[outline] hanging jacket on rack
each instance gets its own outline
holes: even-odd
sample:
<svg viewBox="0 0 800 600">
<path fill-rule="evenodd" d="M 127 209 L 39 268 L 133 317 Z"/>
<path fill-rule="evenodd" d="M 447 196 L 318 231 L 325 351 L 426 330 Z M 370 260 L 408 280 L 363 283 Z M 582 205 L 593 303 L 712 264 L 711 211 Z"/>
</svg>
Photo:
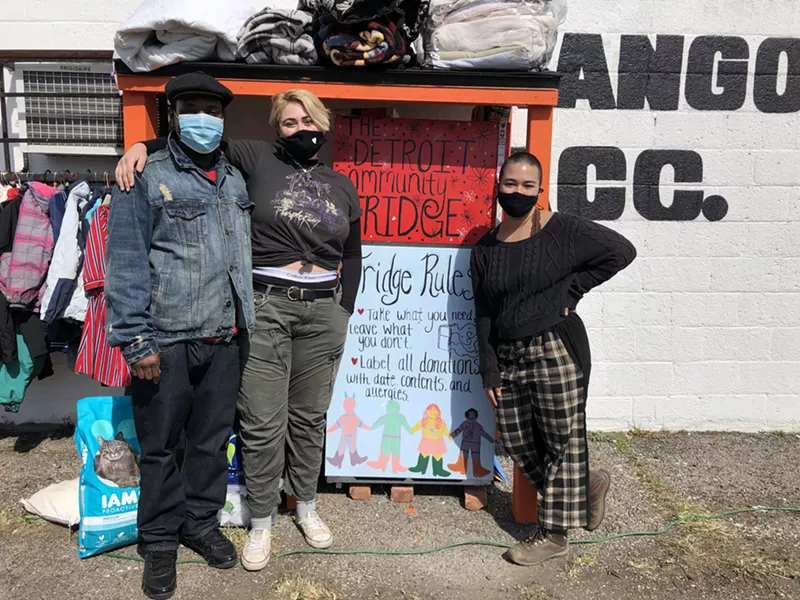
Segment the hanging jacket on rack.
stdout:
<svg viewBox="0 0 800 600">
<path fill-rule="evenodd" d="M 111 347 L 108 343 L 105 329 L 107 310 L 107 306 L 104 292 L 105 278 L 105 256 L 108 233 L 108 222 L 109 206 L 100 205 L 92 222 L 86 247 L 86 257 L 84 269 L 81 277 L 89 300 L 89 307 L 84 325 L 83 332 L 75 368 L 75 372 L 84 374 L 107 386 L 118 387 L 128 387 L 131 382 L 129 367 L 119 347 Z"/>
<path fill-rule="evenodd" d="M 52 228 L 49 218 L 49 200 L 56 192 L 55 188 L 35 182 L 26 184 L 11 251 L 0 254 L 0 292 L 4 293 L 11 307 L 29 309 L 36 305 L 46 277 L 54 246 Z"/>
<path fill-rule="evenodd" d="M 5 364 L 17 359 L 17 350 L 16 335 L 10 307 L 4 293 L 0 292 L 0 363 Z M 0 214 L 0 256 L 11 252 L 18 221 L 22 198 L 17 195 L 14 199 L 5 203 Z"/>
<path fill-rule="evenodd" d="M 0 405 L 4 406 L 6 412 L 18 412 L 27 388 L 35 377 L 40 373 L 45 365 L 48 355 L 36 357 L 32 356 L 22 334 L 16 334 L 16 344 L 18 351 L 18 358 L 11 363 L 0 365 Z"/>
<path fill-rule="evenodd" d="M 27 310 L 11 309 L 4 294 L 0 292 L 0 403 L 7 412 L 17 412 L 27 389 L 35 376 L 42 380 L 54 374 L 47 345 L 44 325 L 37 314 Z"/>
<path fill-rule="evenodd" d="M 11 314 L 10 308 L 4 294 L 0 293 L 0 364 L 10 363 L 17 358 L 17 350 L 16 335 L 14 325 Z"/>
<path fill-rule="evenodd" d="M 30 354 L 33 358 L 45 357 L 49 360 L 49 349 L 46 337 L 46 327 L 37 314 L 29 310 L 11 309 L 4 295 L 0 292 L 0 363 L 6 364 L 11 363 L 18 358 L 18 350 L 16 340 L 16 335 L 22 335 Z M 52 374 L 51 364 L 49 368 L 44 370 L 39 374 L 39 378 L 43 379 Z"/>
<path fill-rule="evenodd" d="M 85 205 L 81 211 L 80 218 L 81 224 L 78 235 L 78 244 L 83 257 L 85 255 L 92 219 L 97 209 L 102 203 L 103 197 L 111 197 L 111 189 L 107 187 L 102 187 L 92 186 L 91 197 L 90 202 Z"/>
<path fill-rule="evenodd" d="M 66 205 L 68 196 L 66 191 L 60 190 L 50 198 L 49 213 L 53 233 L 54 243 L 57 245 L 66 209 Z"/>
<path fill-rule="evenodd" d="M 2 306 L 5 297 L 0 293 L 0 322 L 10 318 L 13 341 L 13 358 L 0 364 L 0 403 L 7 412 L 17 412 L 24 398 L 25 392 L 34 378 L 44 379 L 54 374 L 52 364 L 45 337 L 45 327 L 37 314 L 27 310 L 12 309 Z M 4 351 L 7 345 L 4 338 Z"/>
<path fill-rule="evenodd" d="M 82 181 L 71 186 L 61 227 L 61 234 L 55 246 L 46 281 L 46 287 L 40 310 L 43 322 L 51 323 L 60 318 L 70 319 L 81 322 L 85 319 L 88 303 L 83 287 L 83 279 L 79 276 L 83 261 L 83 249 L 79 242 L 82 227 L 86 226 L 82 221 L 81 216 L 91 200 L 92 193 L 88 182 Z"/>
<path fill-rule="evenodd" d="M 0 208 L 6 207 L 6 203 L 11 201 L 18 197 L 19 197 L 19 187 L 11 187 L 6 190 L 6 197 L 4 203 L 0 204 Z"/>
<path fill-rule="evenodd" d="M 16 231 L 22 201 L 22 197 L 18 195 L 15 198 L 7 202 L 0 213 L 0 255 L 11 252 L 13 245 L 14 235 Z"/>
<path fill-rule="evenodd" d="M 52 365 L 48 351 L 44 326 L 37 315 L 30 308 L 14 309 L 8 301 L 5 288 L 0 293 L 0 404 L 4 405 L 7 411 L 17 412 L 25 391 L 35 375 L 43 379 L 53 374 Z M 36 251 L 19 253 L 14 250 L 35 250 L 35 245 L 29 248 L 30 239 L 22 239 L 23 244 L 16 246 L 17 234 L 23 231 L 38 231 L 40 223 L 36 212 L 27 215 L 23 209 L 23 196 L 17 194 L 14 199 L 7 203 L 0 214 L 0 255 L 5 261 L 0 262 L 10 268 L 12 253 L 18 261 L 22 256 L 31 256 L 34 260 L 38 254 Z M 25 206 L 30 210 L 36 203 Z"/>
</svg>

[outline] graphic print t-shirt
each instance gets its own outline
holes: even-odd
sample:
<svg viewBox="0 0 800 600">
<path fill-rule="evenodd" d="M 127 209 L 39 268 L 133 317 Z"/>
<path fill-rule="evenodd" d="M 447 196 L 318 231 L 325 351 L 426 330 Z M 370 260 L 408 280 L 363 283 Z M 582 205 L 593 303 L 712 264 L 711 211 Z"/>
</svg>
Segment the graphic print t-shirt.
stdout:
<svg viewBox="0 0 800 600">
<path fill-rule="evenodd" d="M 261 141 L 231 141 L 226 152 L 231 163 L 242 171 L 246 178 L 250 200 L 255 204 L 252 216 L 253 267 L 281 267 L 297 261 L 318 266 L 328 270 L 337 270 L 351 226 L 361 215 L 358 193 L 349 178 L 336 172 L 323 163 L 315 163 L 300 167 L 279 148 L 273 144 Z"/>
</svg>

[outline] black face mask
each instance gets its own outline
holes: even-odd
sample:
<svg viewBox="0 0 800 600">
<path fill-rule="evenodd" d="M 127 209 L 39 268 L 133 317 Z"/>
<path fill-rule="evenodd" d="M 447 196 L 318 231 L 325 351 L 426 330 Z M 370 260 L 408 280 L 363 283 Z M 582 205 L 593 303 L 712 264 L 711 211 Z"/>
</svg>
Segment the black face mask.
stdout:
<svg viewBox="0 0 800 600">
<path fill-rule="evenodd" d="M 509 216 L 515 218 L 523 217 L 531 211 L 537 203 L 539 195 L 527 195 L 519 192 L 507 193 L 500 191 L 498 194 L 498 202 L 505 213 Z"/>
<path fill-rule="evenodd" d="M 324 133 L 317 131 L 301 130 L 288 137 L 282 137 L 278 138 L 277 143 L 283 147 L 289 155 L 299 162 L 308 162 L 315 156 L 326 141 Z"/>
</svg>

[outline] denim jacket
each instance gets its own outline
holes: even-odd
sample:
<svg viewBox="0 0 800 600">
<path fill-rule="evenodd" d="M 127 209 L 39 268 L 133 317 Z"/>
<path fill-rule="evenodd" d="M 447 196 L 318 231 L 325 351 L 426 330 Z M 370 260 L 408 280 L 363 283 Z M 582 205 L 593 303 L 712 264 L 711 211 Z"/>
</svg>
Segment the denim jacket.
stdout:
<svg viewBox="0 0 800 600">
<path fill-rule="evenodd" d="M 251 234 L 250 215 L 252 208 L 243 177 L 221 153 L 216 165 L 216 183 L 185 154 L 172 136 L 167 148 L 149 156 L 144 172 L 136 177 L 135 186 L 127 193 L 115 187 L 109 216 L 105 291 L 108 307 L 106 330 L 109 344 L 121 348 L 129 365 L 160 351 L 167 344 L 210 338 L 231 339 L 236 324 L 238 303 L 248 330 L 253 331 L 255 321 L 252 282 Z"/>
</svg>

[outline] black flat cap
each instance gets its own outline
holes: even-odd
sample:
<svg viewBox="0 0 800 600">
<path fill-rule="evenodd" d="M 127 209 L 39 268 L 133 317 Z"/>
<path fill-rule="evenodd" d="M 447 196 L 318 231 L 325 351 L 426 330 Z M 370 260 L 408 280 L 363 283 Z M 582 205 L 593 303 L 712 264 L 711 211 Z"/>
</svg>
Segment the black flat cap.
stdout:
<svg viewBox="0 0 800 600">
<path fill-rule="evenodd" d="M 234 96 L 232 92 L 213 77 L 202 72 L 194 72 L 180 75 L 174 78 L 168 82 L 165 88 L 166 97 L 169 103 L 173 104 L 178 97 L 189 94 L 207 95 L 216 97 L 221 100 L 223 107 L 225 107 L 233 100 Z"/>
</svg>

